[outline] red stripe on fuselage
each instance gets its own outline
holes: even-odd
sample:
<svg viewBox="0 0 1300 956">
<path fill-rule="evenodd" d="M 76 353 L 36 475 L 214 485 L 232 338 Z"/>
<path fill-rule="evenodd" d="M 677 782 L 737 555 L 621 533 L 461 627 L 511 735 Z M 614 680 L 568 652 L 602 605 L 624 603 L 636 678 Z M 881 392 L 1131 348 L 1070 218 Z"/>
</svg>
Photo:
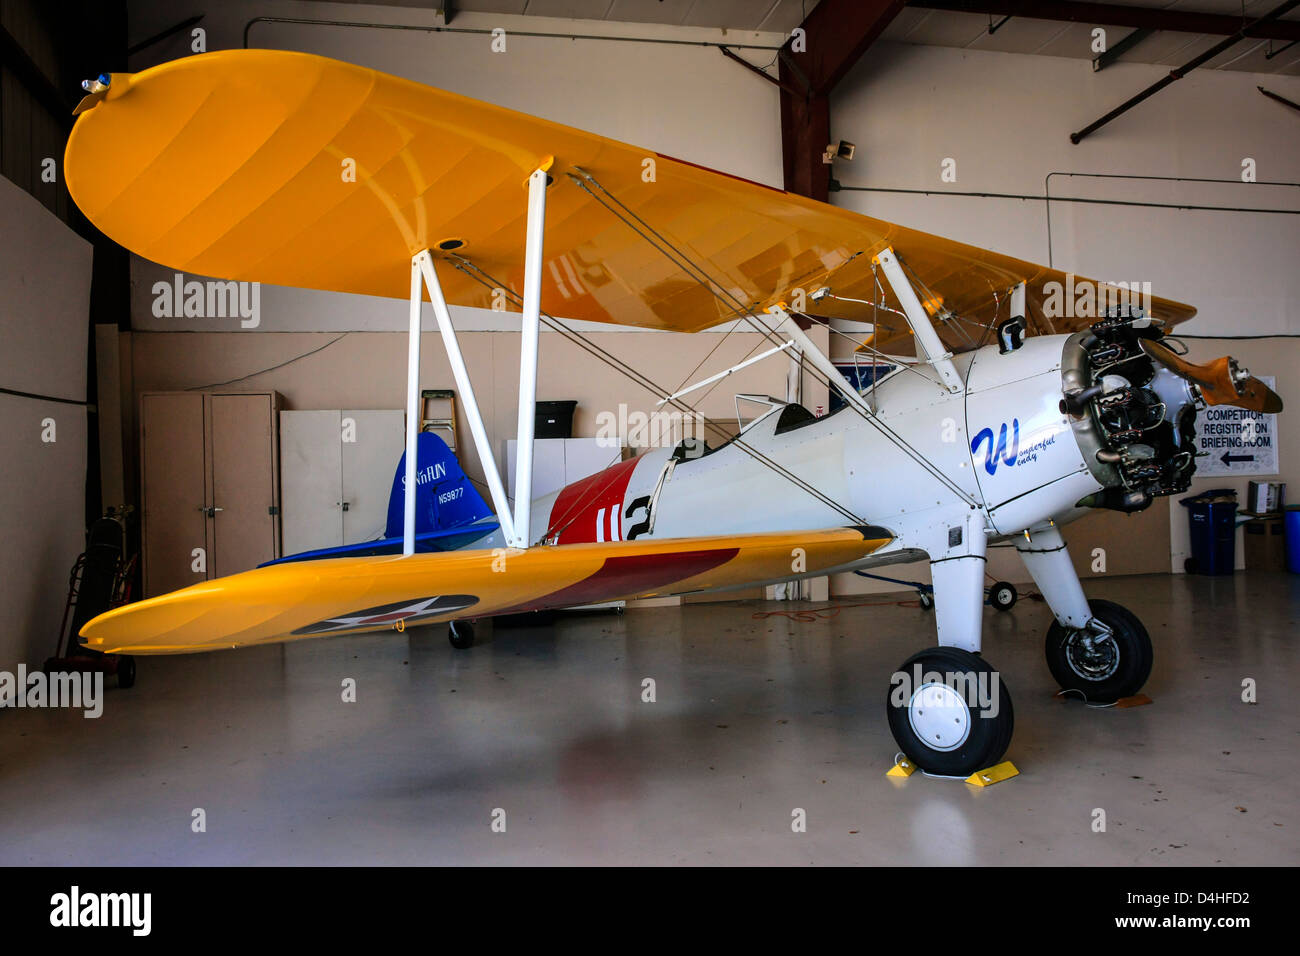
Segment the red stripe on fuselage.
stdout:
<svg viewBox="0 0 1300 956">
<path fill-rule="evenodd" d="M 624 539 L 623 522 L 623 502 L 632 473 L 639 459 L 632 459 L 571 484 L 560 491 L 552 507 L 547 532 L 548 540 L 555 536 L 552 543 L 571 544 Z"/>
</svg>

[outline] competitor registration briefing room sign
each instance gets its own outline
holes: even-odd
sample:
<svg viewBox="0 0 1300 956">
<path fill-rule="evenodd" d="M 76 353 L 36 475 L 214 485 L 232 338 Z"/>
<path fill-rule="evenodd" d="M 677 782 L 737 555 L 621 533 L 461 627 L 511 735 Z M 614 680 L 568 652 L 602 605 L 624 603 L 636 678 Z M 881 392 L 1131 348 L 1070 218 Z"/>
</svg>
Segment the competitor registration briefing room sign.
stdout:
<svg viewBox="0 0 1300 956">
<path fill-rule="evenodd" d="M 1196 424 L 1196 442 L 1198 457 L 1196 467 L 1196 476 L 1276 475 L 1278 471 L 1277 428 L 1276 415 L 1259 413 L 1236 407 L 1219 405 L 1206 408 L 1198 414 Z M 1271 376 L 1257 376 L 1271 388 L 1275 388 L 1275 378 Z"/>
</svg>

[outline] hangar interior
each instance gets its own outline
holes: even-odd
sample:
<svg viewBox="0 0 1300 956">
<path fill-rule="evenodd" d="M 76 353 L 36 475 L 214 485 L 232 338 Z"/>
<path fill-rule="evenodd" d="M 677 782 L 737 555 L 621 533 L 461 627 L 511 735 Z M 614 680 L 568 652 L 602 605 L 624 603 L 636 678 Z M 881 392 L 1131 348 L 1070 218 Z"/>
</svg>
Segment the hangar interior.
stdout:
<svg viewBox="0 0 1300 956">
<path fill-rule="evenodd" d="M 1285 11 L 1075 143 L 1070 136 L 1274 10 L 1272 0 L 1123 0 L 1099 23 L 1068 2 L 1044 3 L 1030 16 L 999 2 L 769 0 L 474 0 L 374 3 L 232 0 L 204 11 L 167 0 L 98 3 L 69 19 L 35 0 L 0 5 L 5 61 L 0 88 L 0 447 L 3 451 L 0 670 L 36 669 L 57 650 L 71 569 L 95 520 L 111 513 L 124 529 L 130 596 L 148 598 L 306 550 L 361 543 L 382 534 L 407 422 L 407 310 L 401 300 L 268 285 L 221 299 L 223 288 L 128 252 L 97 231 L 68 196 L 62 161 L 81 80 L 101 72 L 136 72 L 197 52 L 249 48 L 302 51 L 352 62 L 888 221 L 1084 276 L 1129 282 L 1198 309 L 1177 332 L 1195 363 L 1229 353 L 1291 404 L 1300 357 L 1300 14 Z M 25 863 L 774 863 L 1295 864 L 1298 701 L 1284 690 L 1300 673 L 1295 647 L 1300 579 L 1287 571 L 1278 516 L 1235 525 L 1232 573 L 1197 574 L 1184 498 L 1226 488 L 1248 513 L 1253 481 L 1299 485 L 1300 417 L 1270 416 L 1266 447 L 1212 446 L 1188 489 L 1131 514 L 1096 509 L 1064 530 L 1087 595 L 1122 603 L 1143 619 L 1156 649 L 1144 707 L 1091 708 L 1059 698 L 1041 653 L 1052 617 L 1013 546 L 989 548 L 987 576 L 1020 592 L 1010 611 L 984 610 L 985 651 L 1016 694 L 1015 778 L 985 790 L 942 779 L 886 779 L 897 750 L 884 719 L 885 676 L 908 654 L 934 643 L 934 616 L 908 582 L 930 583 L 928 561 L 889 566 L 882 581 L 851 573 L 481 625 L 473 648 L 448 647 L 446 624 L 208 654 L 139 658 L 136 686 L 108 689 L 102 718 L 36 708 L 0 713 L 0 862 Z M 536 396 L 573 412 L 534 452 L 534 492 L 555 490 L 643 452 L 657 397 L 562 335 L 541 331 Z M 735 435 L 757 413 L 737 393 L 795 401 L 820 418 L 840 397 L 779 354 L 746 366 L 762 342 L 746 328 L 689 334 L 577 322 L 598 348 L 674 388 L 734 369 L 695 406 L 718 432 Z M 520 342 L 519 312 L 451 307 L 494 456 L 514 472 Z M 472 484 L 487 480 L 434 314 L 425 304 L 420 355 L 421 423 L 446 438 Z M 865 361 L 846 335 L 815 326 L 807 334 L 848 375 Z M 799 30 L 819 57 L 814 86 L 780 49 Z M 355 702 L 340 702 L 339 680 L 355 679 Z M 806 810 L 807 831 L 790 831 L 793 808 Z M 747 503 L 779 512 L 781 499 Z"/>
</svg>

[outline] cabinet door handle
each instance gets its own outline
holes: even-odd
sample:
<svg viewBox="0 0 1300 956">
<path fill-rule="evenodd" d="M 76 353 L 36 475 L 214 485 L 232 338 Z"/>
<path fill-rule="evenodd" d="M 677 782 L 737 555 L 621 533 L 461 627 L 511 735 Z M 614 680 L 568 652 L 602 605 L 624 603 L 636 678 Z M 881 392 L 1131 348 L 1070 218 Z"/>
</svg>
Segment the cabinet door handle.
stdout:
<svg viewBox="0 0 1300 956">
<path fill-rule="evenodd" d="M 341 510 L 345 512 L 349 511 L 350 506 L 350 502 L 345 501 L 341 501 L 336 503 L 341 507 Z"/>
<path fill-rule="evenodd" d="M 208 518 L 215 517 L 216 513 L 224 511 L 225 508 L 213 506 L 200 505 L 197 509 L 205 514 Z"/>
</svg>

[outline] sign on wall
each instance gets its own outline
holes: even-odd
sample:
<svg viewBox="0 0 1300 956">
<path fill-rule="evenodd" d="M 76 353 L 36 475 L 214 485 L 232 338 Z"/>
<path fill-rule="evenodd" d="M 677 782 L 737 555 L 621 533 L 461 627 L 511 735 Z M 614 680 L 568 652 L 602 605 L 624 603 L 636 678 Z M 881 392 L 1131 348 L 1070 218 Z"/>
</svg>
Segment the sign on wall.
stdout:
<svg viewBox="0 0 1300 956">
<path fill-rule="evenodd" d="M 1278 473 L 1278 434 L 1275 414 L 1263 414 L 1232 406 L 1210 406 L 1198 414 L 1196 424 L 1196 445 L 1198 453 L 1206 457 L 1197 457 L 1196 472 L 1197 477 L 1274 475 Z M 1274 388 L 1275 378 L 1271 376 L 1258 376 L 1269 388 Z"/>
</svg>

